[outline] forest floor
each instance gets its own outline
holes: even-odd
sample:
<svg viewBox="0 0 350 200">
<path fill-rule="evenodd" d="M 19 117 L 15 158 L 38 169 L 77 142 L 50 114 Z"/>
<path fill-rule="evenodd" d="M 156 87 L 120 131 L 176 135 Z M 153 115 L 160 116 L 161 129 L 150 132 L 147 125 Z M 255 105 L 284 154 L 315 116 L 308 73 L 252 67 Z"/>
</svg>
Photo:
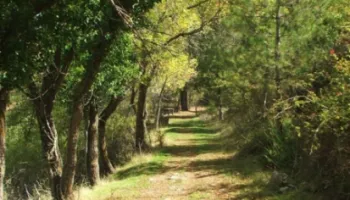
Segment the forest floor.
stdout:
<svg viewBox="0 0 350 200">
<path fill-rule="evenodd" d="M 215 126 L 204 120 L 196 116 L 191 112 L 183 112 L 172 117 L 169 126 L 164 129 L 165 133 L 165 146 L 156 150 L 150 154 L 144 154 L 136 157 L 128 164 L 118 169 L 118 171 L 98 186 L 92 189 L 81 188 L 78 192 L 79 199 L 126 200 L 217 200 L 223 199 L 227 200 L 260 199 L 280 199 L 266 189 L 266 184 L 270 176 L 271 172 L 265 171 L 255 157 L 238 157 L 234 150 L 228 150 L 224 144 L 220 132 Z"/>
</svg>

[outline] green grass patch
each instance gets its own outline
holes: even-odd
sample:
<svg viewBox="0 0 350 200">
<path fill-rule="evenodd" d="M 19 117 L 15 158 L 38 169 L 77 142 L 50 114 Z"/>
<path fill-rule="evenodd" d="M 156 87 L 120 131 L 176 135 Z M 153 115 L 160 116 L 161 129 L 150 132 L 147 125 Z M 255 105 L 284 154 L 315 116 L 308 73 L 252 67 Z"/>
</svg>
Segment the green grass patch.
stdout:
<svg viewBox="0 0 350 200">
<path fill-rule="evenodd" d="M 164 163 L 170 156 L 161 152 L 156 152 L 152 154 L 141 155 L 134 157 L 131 162 L 117 170 L 117 172 L 109 177 L 103 181 L 97 186 L 93 188 L 83 187 L 77 192 L 80 199 L 85 199 L 89 200 L 98 199 L 104 199 L 111 198 L 117 194 L 118 198 L 127 199 L 133 199 L 140 195 L 138 191 L 148 188 L 150 184 L 149 179 L 152 175 L 162 173 L 166 171 L 166 166 L 165 168 Z"/>
<path fill-rule="evenodd" d="M 189 200 L 197 200 L 210 199 L 211 195 L 208 193 L 203 192 L 199 191 L 195 192 L 191 194 L 190 193 Z"/>
</svg>

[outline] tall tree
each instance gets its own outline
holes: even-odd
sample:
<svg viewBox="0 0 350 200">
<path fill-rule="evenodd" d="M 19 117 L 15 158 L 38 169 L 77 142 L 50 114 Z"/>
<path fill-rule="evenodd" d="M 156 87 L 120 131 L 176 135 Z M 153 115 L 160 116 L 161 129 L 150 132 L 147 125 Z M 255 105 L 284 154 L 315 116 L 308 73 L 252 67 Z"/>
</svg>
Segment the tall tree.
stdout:
<svg viewBox="0 0 350 200">
<path fill-rule="evenodd" d="M 62 181 L 62 191 L 66 199 L 74 199 L 73 188 L 76 170 L 77 156 L 77 149 L 79 134 L 79 128 L 83 115 L 83 97 L 89 92 L 101 69 L 103 63 L 111 49 L 113 42 L 119 35 L 120 31 L 125 30 L 125 27 L 122 18 L 125 16 L 121 14 L 119 9 L 115 9 L 116 5 L 119 8 L 123 8 L 128 12 L 132 10 L 134 1 L 118 1 L 118 3 L 111 1 L 107 2 L 102 0 L 99 5 L 102 16 L 98 23 L 99 31 L 94 37 L 89 48 L 89 53 L 84 65 L 84 72 L 79 82 L 75 84 L 72 97 L 72 105 L 70 125 L 68 133 L 68 139 L 66 155 L 67 160 L 64 166 Z"/>
<path fill-rule="evenodd" d="M 91 56 L 88 60 L 86 66 L 86 70 L 84 75 L 80 82 L 75 86 L 74 90 L 72 111 L 69 130 L 68 134 L 68 141 L 66 155 L 67 159 L 64 168 L 62 181 L 63 181 L 62 187 L 62 191 L 66 199 L 73 199 L 73 187 L 76 168 L 77 158 L 77 148 L 79 132 L 79 128 L 81 121 L 83 117 L 83 97 L 87 94 L 91 87 L 99 71 L 101 63 L 107 53 L 111 43 L 111 40 L 115 37 L 107 38 L 106 37 L 109 30 L 104 29 L 96 38 L 95 45 L 92 47 L 93 51 Z"/>
<path fill-rule="evenodd" d="M 189 103 L 188 94 L 189 96 L 188 91 L 188 87 L 186 84 L 185 87 L 181 90 L 180 95 L 180 100 L 181 110 L 184 111 L 188 111 L 189 109 Z"/>
<path fill-rule="evenodd" d="M 100 180 L 99 159 L 98 137 L 98 124 L 99 126 L 98 111 L 96 101 L 94 97 L 90 100 L 89 105 L 89 113 L 88 136 L 87 141 L 88 139 L 87 152 L 87 170 L 89 181 L 91 186 L 93 186 L 97 185 Z"/>
<path fill-rule="evenodd" d="M 101 163 L 100 165 L 101 171 L 103 175 L 107 175 L 113 173 L 115 170 L 113 165 L 110 160 L 108 151 L 107 147 L 106 136 L 106 125 L 109 119 L 120 103 L 122 102 L 123 98 L 122 96 L 112 96 L 109 103 L 101 113 L 99 117 L 98 128 L 99 126 L 98 132 L 99 152 Z"/>
<path fill-rule="evenodd" d="M 142 70 L 141 82 L 139 86 L 138 104 L 137 109 L 135 142 L 137 150 L 145 150 L 148 146 L 145 141 L 145 135 L 147 131 L 146 122 L 147 117 L 146 104 L 148 90 L 153 78 L 162 67 L 160 63 L 161 56 L 164 51 L 172 52 L 185 51 L 185 42 L 184 37 L 190 36 L 200 32 L 209 24 L 218 17 L 222 9 L 220 1 L 208 1 L 198 4 L 199 1 L 188 2 L 184 1 L 173 2 L 171 1 L 163 1 L 155 5 L 153 9 L 146 14 L 144 20 L 145 21 L 144 26 L 134 31 L 137 39 L 139 40 L 139 48 L 141 49 L 139 53 L 141 72 Z M 198 8 L 204 6 L 211 9 L 205 10 L 209 12 L 202 12 Z"/>
<path fill-rule="evenodd" d="M 98 110 L 99 114 L 99 125 L 98 129 L 99 135 L 100 170 L 103 175 L 107 175 L 113 172 L 114 168 L 109 158 L 107 149 L 106 136 L 106 126 L 110 118 L 123 100 L 126 93 L 129 87 L 130 83 L 137 81 L 139 74 L 139 70 L 136 63 L 134 52 L 134 46 L 132 42 L 133 38 L 132 34 L 126 32 L 120 35 L 114 42 L 108 55 L 102 64 L 101 70 L 92 88 L 99 108 L 103 108 L 103 111 Z"/>
<path fill-rule="evenodd" d="M 1 16 L 0 25 L 4 28 L 0 35 L 1 40 L 0 41 L 0 83 L 2 94 L 2 109 L 1 116 L 4 117 L 2 121 L 3 125 L 5 125 L 5 116 L 6 106 L 5 101 L 10 90 L 21 87 L 30 81 L 30 76 L 27 75 L 35 72 L 37 68 L 30 64 L 33 64 L 32 55 L 38 54 L 36 42 L 35 28 L 38 21 L 38 17 L 56 5 L 57 1 L 41 2 L 24 2 L 8 1 L 1 4 Z M 1 128 L 2 136 L 5 136 L 5 128 Z M 2 140 L 1 145 L 5 145 L 5 137 Z M 2 151 L 3 155 L 0 157 L 4 158 L 5 151 Z M 1 146 L 1 149 L 5 150 L 5 146 Z M 3 182 L 1 182 L 0 187 L 3 188 Z M 4 198 L 0 195 L 0 199 Z"/>
<path fill-rule="evenodd" d="M 9 91 L 6 90 L 6 88 L 0 88 L 0 182 L 0 199 L 4 199 L 4 187 L 3 183 L 5 174 L 5 164 L 6 146 L 6 112 L 8 100 L 9 95 L 8 94 Z"/>
</svg>

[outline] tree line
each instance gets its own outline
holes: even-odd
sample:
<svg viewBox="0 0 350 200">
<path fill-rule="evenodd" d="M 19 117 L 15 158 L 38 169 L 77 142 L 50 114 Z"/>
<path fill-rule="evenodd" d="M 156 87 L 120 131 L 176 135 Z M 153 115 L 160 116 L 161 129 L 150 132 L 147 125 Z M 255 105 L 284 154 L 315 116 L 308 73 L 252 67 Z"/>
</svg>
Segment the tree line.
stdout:
<svg viewBox="0 0 350 200">
<path fill-rule="evenodd" d="M 210 102 L 211 111 L 232 128 L 232 145 L 237 145 L 243 154 L 258 154 L 264 164 L 271 169 L 285 171 L 300 182 L 305 181 L 310 185 L 316 185 L 312 191 L 325 192 L 326 199 L 345 199 L 349 197 L 348 193 L 349 183 L 348 179 L 349 165 L 348 143 L 350 138 L 348 125 L 349 107 L 347 102 L 349 97 L 349 33 L 350 8 L 348 2 L 323 0 L 291 1 L 282 0 L 264 1 L 239 1 L 230 1 L 229 10 L 221 20 L 212 22 L 210 32 L 191 37 L 191 52 L 198 61 L 198 74 L 192 86 L 204 93 L 205 98 Z"/>
<path fill-rule="evenodd" d="M 163 107 L 173 101 L 182 105 L 182 110 L 189 110 L 188 101 L 199 102 L 207 107 L 207 111 L 232 130 L 228 140 L 243 154 L 256 154 L 268 168 L 287 171 L 297 179 L 315 182 L 317 191 L 326 191 L 341 198 L 348 198 L 349 147 L 349 105 L 349 37 L 350 6 L 346 0 L 231 0 L 212 0 L 144 1 L 108 0 L 70 1 L 62 0 L 40 1 L 21 1 L 12 0 L 1 3 L 0 118 L 0 174 L 1 184 L 0 200 L 4 195 L 6 139 L 11 142 L 7 147 L 12 151 L 12 146 L 22 149 L 21 144 L 30 145 L 21 140 L 27 140 L 38 146 L 31 138 L 40 137 L 42 152 L 51 185 L 51 194 L 54 199 L 73 199 L 74 184 L 80 181 L 82 153 L 85 155 L 87 182 L 92 186 L 98 184 L 100 177 L 113 173 L 115 165 L 111 159 L 113 152 L 109 149 L 111 127 L 118 129 L 132 122 L 132 152 L 146 151 L 150 149 L 147 126 L 152 118 L 156 129 L 160 127 Z M 121 118 L 126 119 L 120 124 L 114 124 Z M 10 168 L 14 161 L 7 157 Z M 10 134 L 6 136 L 6 121 Z M 33 123 L 37 126 L 33 131 L 31 127 Z M 18 125 L 14 119 L 21 119 Z M 36 135 L 26 134 L 37 131 Z"/>
<path fill-rule="evenodd" d="M 172 91 L 180 90 L 195 73 L 196 60 L 189 56 L 186 37 L 198 33 L 220 15 L 220 6 L 210 1 L 197 4 L 200 1 L 109 1 L 105 0 L 77 1 L 54 0 L 46 1 L 10 1 L 1 3 L 1 33 L 0 105 L 1 109 L 0 170 L 0 199 L 4 198 L 4 186 L 6 145 L 4 140 L 12 135 L 6 136 L 6 112 L 20 103 L 10 99 L 17 97 L 19 93 L 25 96 L 19 100 L 31 102 L 40 136 L 42 153 L 46 161 L 51 185 L 51 194 L 54 199 L 73 199 L 76 174 L 81 133 L 86 132 L 86 161 L 88 181 L 92 187 L 98 183 L 101 175 L 107 175 L 114 172 L 114 167 L 109 158 L 106 135 L 106 124 L 121 102 L 128 96 L 135 115 L 134 149 L 144 151 L 150 148 L 145 139 L 147 114 L 146 104 L 149 87 L 160 82 Z M 66 126 L 67 130 L 61 131 L 62 127 L 57 128 L 56 123 L 60 121 L 55 113 L 61 107 L 65 108 L 67 117 Z M 62 148 L 59 144 L 62 139 L 66 140 Z M 65 147 L 65 154 L 60 152 Z M 63 131 L 66 135 L 62 136 Z"/>
</svg>

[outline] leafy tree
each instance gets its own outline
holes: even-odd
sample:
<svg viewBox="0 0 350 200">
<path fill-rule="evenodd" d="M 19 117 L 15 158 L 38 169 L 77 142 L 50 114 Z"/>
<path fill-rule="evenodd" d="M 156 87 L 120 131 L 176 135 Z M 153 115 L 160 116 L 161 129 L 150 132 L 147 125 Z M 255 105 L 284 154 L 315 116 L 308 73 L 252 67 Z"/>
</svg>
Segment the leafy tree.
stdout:
<svg viewBox="0 0 350 200">
<path fill-rule="evenodd" d="M 341 122 L 338 107 L 332 98 L 341 96 L 342 92 L 337 95 L 334 91 L 342 91 L 337 85 L 347 85 L 338 79 L 341 75 L 335 73 L 335 67 L 337 62 L 333 60 L 333 56 L 342 57 L 347 50 L 344 39 L 339 40 L 344 32 L 344 24 L 348 20 L 347 7 L 344 1 L 289 1 L 277 0 L 275 1 L 236 1 L 230 5 L 230 10 L 225 18 L 212 25 L 208 33 L 199 35 L 193 39 L 195 44 L 194 53 L 199 62 L 197 84 L 203 86 L 206 92 L 206 96 L 212 101 L 217 102 L 220 95 L 211 95 L 218 89 L 224 90 L 224 107 L 228 108 L 228 120 L 234 117 L 236 132 L 251 133 L 249 137 L 245 134 L 242 138 L 254 138 L 250 141 L 256 145 L 258 139 L 262 144 L 260 148 L 268 162 L 276 167 L 291 167 L 292 161 L 296 167 L 300 167 L 301 163 L 312 163 L 316 166 L 327 166 L 327 169 L 333 169 L 333 176 L 341 170 L 333 163 L 341 163 L 340 158 L 335 156 L 328 160 L 322 156 L 342 145 L 339 138 L 344 141 L 347 136 L 334 136 L 341 131 L 336 129 Z M 330 116 L 337 116 L 340 118 L 332 120 Z M 341 66 L 347 66 L 343 60 Z M 221 106 L 215 103 L 216 108 Z M 343 102 L 337 98 L 337 102 Z"/>
<path fill-rule="evenodd" d="M 153 78 L 158 72 L 160 68 L 160 52 L 167 51 L 172 51 L 176 48 L 179 51 L 184 50 L 186 41 L 184 37 L 195 34 L 203 30 L 213 19 L 217 18 L 221 10 L 221 6 L 210 1 L 202 3 L 199 1 L 179 1 L 175 2 L 167 1 L 163 1 L 157 4 L 149 12 L 145 14 L 144 26 L 134 31 L 135 33 L 135 37 L 138 39 L 140 67 L 142 72 L 141 81 L 138 91 L 138 100 L 136 120 L 136 149 L 147 150 L 147 145 L 145 142 L 145 134 L 147 130 L 146 123 L 147 114 L 146 109 L 146 99 L 149 86 Z M 202 9 L 205 10 L 205 12 L 201 12 Z M 204 9 L 203 8 L 213 8 L 211 9 Z"/>
<path fill-rule="evenodd" d="M 3 184 L 5 160 L 5 149 L 6 151 L 5 142 L 5 113 L 9 96 L 9 92 L 14 88 L 21 86 L 29 80 L 28 73 L 31 73 L 37 69 L 34 64 L 33 60 L 31 60 L 31 56 L 36 53 L 39 47 L 35 44 L 36 38 L 35 29 L 33 28 L 41 15 L 51 8 L 57 3 L 56 1 L 44 2 L 26 2 L 8 1 L 1 4 L 1 27 L 5 27 L 1 33 L 1 47 L 0 52 L 1 56 L 0 65 L 0 78 L 2 109 L 1 116 L 2 128 L 1 141 L 0 169 L 1 173 L 0 178 L 0 199 L 3 199 Z"/>
<path fill-rule="evenodd" d="M 195 69 L 197 63 L 195 59 L 191 59 L 189 56 L 182 52 L 178 52 L 180 53 L 175 55 L 173 54 L 175 53 L 163 52 L 160 57 L 165 60 L 159 60 L 159 69 L 157 75 L 153 84 L 153 88 L 157 88 L 157 93 L 159 93 L 158 100 L 156 108 L 155 119 L 156 129 L 158 130 L 160 126 L 159 125 L 161 115 L 162 103 L 163 96 L 166 91 L 171 92 L 176 92 L 178 89 L 183 88 L 186 83 L 196 74 Z"/>
<path fill-rule="evenodd" d="M 90 101 L 90 127 L 92 127 L 91 121 L 92 123 L 95 118 L 99 118 L 97 127 L 98 131 L 98 134 L 92 135 L 89 128 L 88 135 L 89 140 L 88 147 L 88 156 L 90 160 L 88 163 L 88 169 L 91 169 L 93 165 L 97 165 L 99 158 L 98 153 L 100 156 L 100 167 L 94 167 L 96 172 L 90 172 L 90 174 L 98 174 L 102 171 L 102 174 L 107 175 L 114 172 L 114 168 L 109 159 L 106 142 L 105 134 L 107 121 L 125 97 L 126 93 L 129 88 L 128 85 L 138 77 L 139 71 L 135 62 L 133 50 L 132 35 L 127 33 L 125 33 L 114 42 L 108 55 L 102 64 L 102 68 L 92 88 L 92 98 Z M 91 181 L 92 185 L 96 185 L 96 181 Z M 99 112 L 100 108 L 104 106 L 102 112 Z M 94 152 L 98 148 L 100 153 Z M 94 151 L 93 155 L 89 153 Z"/>
</svg>

